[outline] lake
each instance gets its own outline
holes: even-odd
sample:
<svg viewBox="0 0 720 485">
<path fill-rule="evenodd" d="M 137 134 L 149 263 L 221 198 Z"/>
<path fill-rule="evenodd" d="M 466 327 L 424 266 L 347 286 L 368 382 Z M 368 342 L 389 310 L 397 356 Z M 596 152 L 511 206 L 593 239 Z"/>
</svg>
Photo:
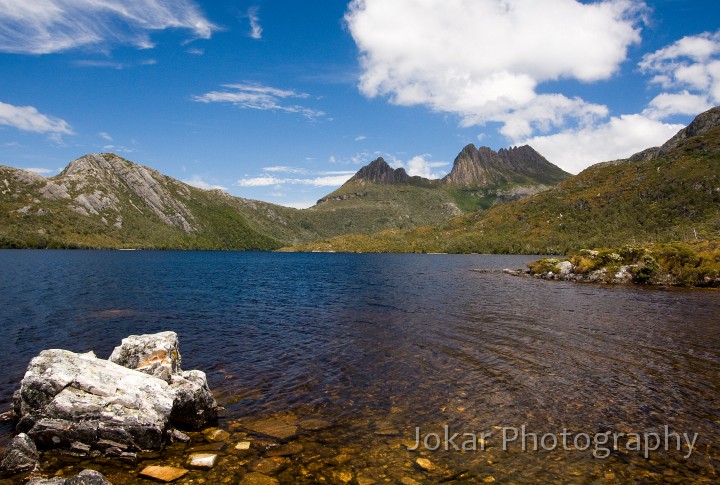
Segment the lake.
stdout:
<svg viewBox="0 0 720 485">
<path fill-rule="evenodd" d="M 6 411 L 30 359 L 46 348 L 89 351 L 105 358 L 127 335 L 172 330 L 179 334 L 183 368 L 204 370 L 219 403 L 227 409 L 218 425 L 232 434 L 218 465 L 209 472 L 193 471 L 182 480 L 235 483 L 284 443 L 252 434 L 243 424 L 266 418 L 301 425 L 286 454 L 271 460 L 278 465 L 267 472 L 283 483 L 488 483 L 707 483 L 718 480 L 720 457 L 720 292 L 618 287 L 538 280 L 470 270 L 524 267 L 532 256 L 114 251 L 5 251 L 0 251 L 0 407 Z M 136 464 L 96 464 L 115 483 L 146 483 L 135 476 L 146 464 L 180 464 L 187 450 L 175 445 Z M 46 465 L 48 472 L 75 473 L 88 464 L 79 459 L 54 457 Z M 261 445 L 246 453 L 235 452 L 233 442 L 247 438 Z M 5 443 L 13 430 L 6 424 L 1 437 Z"/>
</svg>

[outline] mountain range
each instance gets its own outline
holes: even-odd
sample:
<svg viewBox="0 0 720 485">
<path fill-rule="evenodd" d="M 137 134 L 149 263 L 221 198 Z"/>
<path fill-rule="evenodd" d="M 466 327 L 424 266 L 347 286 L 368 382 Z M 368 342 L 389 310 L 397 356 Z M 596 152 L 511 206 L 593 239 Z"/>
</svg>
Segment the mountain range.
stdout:
<svg viewBox="0 0 720 485">
<path fill-rule="evenodd" d="M 370 234 L 387 229 L 411 229 L 422 225 L 443 223 L 465 212 L 546 189 L 548 183 L 568 176 L 529 147 L 494 152 L 486 148 L 478 150 L 471 144 L 460 153 L 448 178 L 441 181 L 409 176 L 403 168 L 393 169 L 381 157 L 361 169 L 347 183 L 309 209 L 300 210 L 231 196 L 219 190 L 201 190 L 111 153 L 85 155 L 73 161 L 57 176 L 48 178 L 15 168 L 0 166 L 0 247 L 152 248 L 268 250 L 350 233 Z"/>
<path fill-rule="evenodd" d="M 411 176 L 402 168 L 392 168 L 382 157 L 361 168 L 349 181 L 307 209 L 296 209 L 231 196 L 220 190 L 201 190 L 111 153 L 85 155 L 71 162 L 59 175 L 48 178 L 16 168 L 0 166 L 0 247 L 73 248 L 150 248 L 263 250 L 273 249 L 343 251 L 561 253 L 580 248 L 632 243 L 719 239 L 720 230 L 720 106 L 702 114 L 662 146 L 649 148 L 626 159 L 597 164 L 572 177 L 526 145 L 494 151 L 486 147 L 465 146 L 455 159 L 451 172 L 441 180 Z"/>
<path fill-rule="evenodd" d="M 342 236 L 294 248 L 299 250 L 484 253 L 563 254 L 582 248 L 605 247 L 627 244 L 711 241 L 720 241 L 720 106 L 696 116 L 693 122 L 661 146 L 649 148 L 626 159 L 599 163 L 545 191 L 518 200 L 496 205 L 488 210 L 468 213 L 441 224 L 429 225 L 405 231 L 385 231 L 370 235 Z"/>
</svg>

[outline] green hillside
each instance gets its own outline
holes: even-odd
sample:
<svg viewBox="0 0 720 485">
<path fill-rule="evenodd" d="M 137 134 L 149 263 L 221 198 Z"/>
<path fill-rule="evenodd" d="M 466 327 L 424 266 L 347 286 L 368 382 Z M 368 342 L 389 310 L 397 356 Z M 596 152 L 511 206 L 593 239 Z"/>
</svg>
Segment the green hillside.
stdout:
<svg viewBox="0 0 720 485">
<path fill-rule="evenodd" d="M 595 165 L 549 190 L 518 201 L 497 205 L 489 210 L 457 217 L 448 223 L 418 228 L 410 231 L 387 230 L 371 236 L 355 235 L 344 236 L 300 247 L 304 250 L 481 253 L 564 253 L 584 247 L 600 247 L 634 243 L 660 243 L 676 241 L 713 240 L 720 238 L 720 107 L 698 116 L 693 123 L 660 148 L 648 150 L 629 159 Z"/>
<path fill-rule="evenodd" d="M 47 178 L 11 167 L 0 167 L 0 247 L 63 248 L 129 248 L 270 250 L 350 233 L 370 235 L 386 229 L 407 230 L 426 225 L 447 223 L 454 216 L 533 193 L 546 187 L 536 180 L 564 174 L 529 147 L 501 151 L 505 159 L 486 147 L 487 160 L 465 156 L 467 148 L 457 158 L 453 174 L 467 178 L 458 183 L 411 177 L 401 168 L 393 169 L 384 160 L 379 159 L 360 169 L 352 179 L 309 209 L 301 210 L 231 196 L 222 191 L 198 189 L 111 153 L 86 155 L 73 161 L 58 176 Z M 521 182 L 511 182 L 521 173 Z M 485 174 L 492 174 L 492 180 L 484 180 Z"/>
</svg>

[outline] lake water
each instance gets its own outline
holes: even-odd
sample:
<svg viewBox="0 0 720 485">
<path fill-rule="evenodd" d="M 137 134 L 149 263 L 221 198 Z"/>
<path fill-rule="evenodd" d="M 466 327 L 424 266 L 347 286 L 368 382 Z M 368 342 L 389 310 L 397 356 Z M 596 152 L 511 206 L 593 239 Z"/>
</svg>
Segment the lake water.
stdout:
<svg viewBox="0 0 720 485">
<path fill-rule="evenodd" d="M 720 460 L 720 304 L 719 292 L 599 286 L 562 282 L 552 282 L 470 271 L 476 268 L 519 268 L 532 256 L 235 253 L 230 252 L 0 251 L 0 407 L 6 409 L 30 359 L 45 348 L 62 348 L 80 352 L 92 350 L 105 359 L 126 335 L 171 330 L 178 332 L 184 369 L 202 369 L 225 412 L 218 425 L 232 434 L 218 464 L 211 472 L 193 471 L 179 482 L 236 483 L 253 469 L 263 470 L 283 483 L 480 483 L 708 483 L 719 480 Z M 182 464 L 187 452 L 203 440 L 195 433 L 191 445 L 173 445 L 161 455 L 149 456 L 135 464 L 95 463 L 115 483 L 145 483 L 135 474 L 147 464 Z M 300 425 L 295 436 L 286 441 L 253 435 L 250 424 L 262 418 Z M 72 458 L 53 458 L 44 465 L 49 473 L 75 473 L 89 464 Z M 654 444 L 654 433 L 663 440 L 669 432 L 670 450 L 645 450 Z M 432 452 L 437 438 L 444 439 L 445 425 L 456 443 Z M 233 443 L 247 438 L 255 443 L 249 452 L 235 452 Z M 419 457 L 430 460 L 433 470 L 423 470 L 416 462 Z M 428 441 L 412 452 L 417 434 Z M 7 441 L 12 429 L 3 427 L 2 440 Z M 695 440 L 691 451 L 682 433 Z M 526 450 L 520 446 L 525 425 Z"/>
</svg>

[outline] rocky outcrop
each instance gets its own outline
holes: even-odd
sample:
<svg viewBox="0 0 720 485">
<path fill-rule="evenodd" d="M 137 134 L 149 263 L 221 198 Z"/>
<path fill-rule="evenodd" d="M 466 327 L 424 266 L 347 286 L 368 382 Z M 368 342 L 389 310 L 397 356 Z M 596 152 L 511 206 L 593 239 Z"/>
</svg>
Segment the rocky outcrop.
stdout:
<svg viewBox="0 0 720 485">
<path fill-rule="evenodd" d="M 655 157 L 660 157 L 667 154 L 676 148 L 684 141 L 692 137 L 701 135 L 716 127 L 720 126 L 720 107 L 715 107 L 699 115 L 686 127 L 682 129 L 674 136 L 659 148 Z"/>
<path fill-rule="evenodd" d="M 171 376 L 170 384 L 175 393 L 175 397 L 170 417 L 171 422 L 176 425 L 189 428 L 201 428 L 205 423 L 215 420 L 218 415 L 218 406 L 208 386 L 205 373 L 197 370 L 190 370 Z"/>
<path fill-rule="evenodd" d="M 24 433 L 20 433 L 12 439 L 5 452 L 0 460 L 0 470 L 7 474 L 12 474 L 33 470 L 38 466 L 39 454 L 36 445 L 28 435 Z"/>
<path fill-rule="evenodd" d="M 702 135 L 706 133 L 712 129 L 720 126 L 720 107 L 715 107 L 700 114 L 686 127 L 682 129 L 675 135 L 661 146 L 646 149 L 631 156 L 629 160 L 635 162 L 650 161 L 669 154 L 683 143 L 690 138 Z"/>
<path fill-rule="evenodd" d="M 169 383 L 172 375 L 181 372 L 180 366 L 181 362 L 178 337 L 175 332 L 168 331 L 150 335 L 133 335 L 123 339 L 121 345 L 115 348 L 109 358 L 110 361 L 127 368 L 134 369 L 159 378 Z"/>
<path fill-rule="evenodd" d="M 447 183 L 462 186 L 482 186 L 509 183 L 531 183 L 553 185 L 571 176 L 548 161 L 530 146 L 513 147 L 496 152 L 487 147 L 476 148 L 473 144 L 468 144 L 455 159 L 451 172 L 442 180 Z"/>
<path fill-rule="evenodd" d="M 15 412 L 20 418 L 17 429 L 27 433 L 40 448 L 71 448 L 76 443 L 92 448 L 101 448 L 104 443 L 117 443 L 114 447 L 124 451 L 132 451 L 162 448 L 164 441 L 164 435 L 173 405 L 175 393 L 165 381 L 96 357 L 92 353 L 78 354 L 69 351 L 53 349 L 44 351 L 31 361 L 15 399 Z"/>
<path fill-rule="evenodd" d="M 58 477 L 50 478 L 39 478 L 33 479 L 28 482 L 28 485 L 112 485 L 112 483 L 106 479 L 104 475 L 96 470 L 87 469 L 82 471 L 76 476 L 69 478 L 62 478 Z"/>
<path fill-rule="evenodd" d="M 176 226 L 189 233 L 196 231 L 193 214 L 174 192 L 186 198 L 191 197 L 184 184 L 174 184 L 171 191 L 171 180 L 154 170 L 130 162 L 112 153 L 86 155 L 71 162 L 61 174 L 55 178 L 55 183 L 61 183 L 80 193 L 75 199 L 76 203 L 90 214 L 97 214 L 106 208 L 118 212 L 120 208 L 119 199 L 113 193 L 118 189 L 128 191 L 131 196 L 135 196 L 158 218 L 168 225 Z M 92 192 L 88 191 L 90 181 L 95 188 Z"/>
<path fill-rule="evenodd" d="M 360 181 L 390 184 L 400 184 L 407 183 L 410 177 L 403 168 L 393 169 L 381 156 L 369 164 L 360 169 L 348 182 L 356 182 Z"/>
<path fill-rule="evenodd" d="M 208 387 L 205 374 L 196 370 L 183 372 L 180 368 L 181 360 L 177 335 L 172 331 L 151 335 L 129 336 L 114 350 L 110 360 L 99 359 L 92 353 L 78 354 L 65 350 L 45 350 L 32 359 L 14 400 L 14 412 L 18 420 L 17 430 L 26 434 L 39 449 L 62 448 L 83 454 L 98 453 L 132 459 L 136 451 L 162 448 L 167 440 L 171 424 L 183 427 L 198 428 L 217 418 L 218 406 Z M 22 434 L 16 438 L 19 446 L 24 438 Z"/>
</svg>

